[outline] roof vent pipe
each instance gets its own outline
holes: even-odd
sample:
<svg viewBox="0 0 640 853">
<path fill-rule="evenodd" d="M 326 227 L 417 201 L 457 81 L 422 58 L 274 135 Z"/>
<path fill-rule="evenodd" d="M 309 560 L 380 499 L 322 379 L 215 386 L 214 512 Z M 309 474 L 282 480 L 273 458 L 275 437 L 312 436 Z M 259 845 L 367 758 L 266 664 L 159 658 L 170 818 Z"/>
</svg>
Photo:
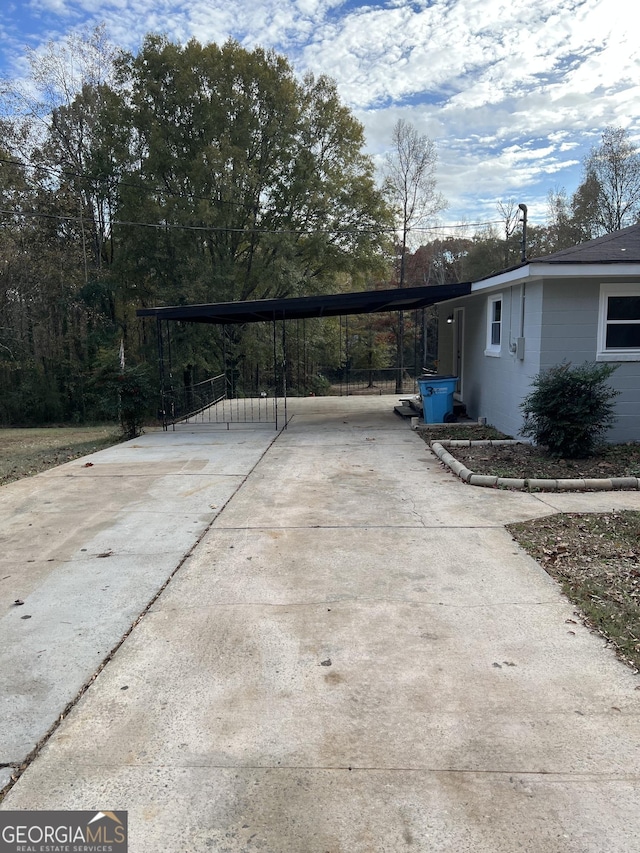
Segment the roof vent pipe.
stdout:
<svg viewBox="0 0 640 853">
<path fill-rule="evenodd" d="M 521 221 L 523 226 L 522 228 L 521 249 L 521 262 L 526 263 L 527 239 L 527 213 L 528 209 L 526 204 L 520 203 L 518 206 L 520 211 L 522 211 L 522 217 Z"/>
</svg>

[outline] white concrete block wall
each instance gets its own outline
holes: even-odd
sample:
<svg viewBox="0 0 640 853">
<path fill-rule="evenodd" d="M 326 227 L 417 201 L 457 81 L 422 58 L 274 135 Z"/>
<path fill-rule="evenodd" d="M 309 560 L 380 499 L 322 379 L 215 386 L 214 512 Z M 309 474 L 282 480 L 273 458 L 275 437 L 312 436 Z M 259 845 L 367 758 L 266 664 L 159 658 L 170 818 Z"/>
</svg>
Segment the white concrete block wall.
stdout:
<svg viewBox="0 0 640 853">
<path fill-rule="evenodd" d="M 546 368 L 567 361 L 577 366 L 587 361 L 596 361 L 599 300 L 601 281 L 577 280 L 547 280 L 544 286 L 544 299 L 541 367 Z M 640 361 L 617 362 L 617 369 L 609 381 L 610 385 L 621 393 L 615 400 L 617 421 L 606 437 L 610 442 L 640 441 Z"/>
</svg>

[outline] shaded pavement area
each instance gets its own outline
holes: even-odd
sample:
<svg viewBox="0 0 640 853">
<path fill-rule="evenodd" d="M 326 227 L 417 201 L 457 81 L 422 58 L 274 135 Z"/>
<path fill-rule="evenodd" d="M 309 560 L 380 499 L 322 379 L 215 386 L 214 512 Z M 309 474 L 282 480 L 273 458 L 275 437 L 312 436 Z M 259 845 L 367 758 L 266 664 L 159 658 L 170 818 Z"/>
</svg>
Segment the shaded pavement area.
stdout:
<svg viewBox="0 0 640 853">
<path fill-rule="evenodd" d="M 535 494 L 471 488 L 453 477 L 393 412 L 393 397 L 292 400 L 287 431 L 253 427 L 226 431 L 198 425 L 148 435 L 0 490 L 2 620 L 0 630 L 1 765 L 5 783 L 85 684 L 89 685 L 2 801 L 1 809 L 128 809 L 131 853 L 194 851 L 286 853 L 361 853 L 407 851 L 618 853 L 635 850 L 640 831 L 640 678 L 616 659 L 601 637 L 574 623 L 573 609 L 546 573 L 513 542 L 503 524 L 564 511 L 640 508 L 639 493 Z"/>
</svg>

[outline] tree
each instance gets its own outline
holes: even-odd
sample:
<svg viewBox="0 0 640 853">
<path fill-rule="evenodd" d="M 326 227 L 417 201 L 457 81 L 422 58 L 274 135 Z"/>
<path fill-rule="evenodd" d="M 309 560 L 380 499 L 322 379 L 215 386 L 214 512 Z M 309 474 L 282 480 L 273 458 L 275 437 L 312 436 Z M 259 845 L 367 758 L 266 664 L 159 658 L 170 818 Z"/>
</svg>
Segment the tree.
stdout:
<svg viewBox="0 0 640 853">
<path fill-rule="evenodd" d="M 550 190 L 547 197 L 547 240 L 546 251 L 550 253 L 574 246 L 581 241 L 581 232 L 575 221 L 572 206 L 572 202 L 568 197 L 565 187 L 563 187 Z"/>
<path fill-rule="evenodd" d="M 581 182 L 569 200 L 565 188 L 550 191 L 548 195 L 546 238 L 543 242 L 547 253 L 571 247 L 594 238 L 623 228 L 640 220 L 640 150 L 629 140 L 627 131 L 623 128 L 609 126 L 602 133 L 600 145 L 593 147 L 583 164 L 583 173 Z"/>
<path fill-rule="evenodd" d="M 421 245 L 415 252 L 407 254 L 405 279 L 408 286 L 431 285 L 440 285 L 461 282 L 466 280 L 466 260 L 473 243 L 471 238 L 454 236 L 448 236 L 441 238 L 437 238 Z"/>
<path fill-rule="evenodd" d="M 193 39 L 183 48 L 157 36 L 149 36 L 137 57 L 127 57 L 120 66 L 120 123 L 131 128 L 130 148 L 135 151 L 120 206 L 122 220 L 162 223 L 165 227 L 152 230 L 130 229 L 119 238 L 126 255 L 137 262 L 142 246 L 146 256 L 157 259 L 152 267 L 157 289 L 174 301 L 209 301 L 286 296 L 333 289 L 337 275 L 346 273 L 353 282 L 379 266 L 389 212 L 373 181 L 373 164 L 363 153 L 363 129 L 339 100 L 333 81 L 309 76 L 300 84 L 285 58 L 259 48 L 249 52 L 236 43 L 201 45 Z M 127 274 L 139 277 L 130 265 Z"/>
<path fill-rule="evenodd" d="M 574 216 L 583 227 L 593 226 L 592 236 L 614 232 L 637 221 L 640 216 L 640 153 L 637 146 L 630 141 L 625 128 L 608 126 L 603 132 L 600 144 L 594 147 L 585 160 L 583 179 L 574 196 Z"/>
<path fill-rule="evenodd" d="M 28 86 L 12 80 L 4 87 L 0 139 L 3 158 L 2 221 L 0 235 L 0 416 L 13 421 L 21 410 L 36 411 L 32 397 L 48 393 L 53 401 L 41 418 L 88 417 L 91 395 L 83 393 L 102 351 L 116 352 L 122 338 L 133 363 L 155 363 L 155 341 L 148 325 L 134 317 L 139 306 L 247 299 L 357 289 L 372 277 L 386 275 L 388 233 L 393 221 L 388 203 L 375 184 L 373 162 L 364 153 L 364 130 L 338 98 L 335 83 L 326 77 L 298 79 L 285 58 L 263 50 L 246 51 L 236 43 L 178 46 L 159 36 L 148 36 L 138 55 L 112 53 L 100 28 L 56 47 L 50 45 L 41 57 L 31 53 L 32 77 Z M 175 376 L 221 370 L 224 360 L 248 378 L 271 347 L 269 339 L 254 332 L 250 347 L 243 346 L 248 330 L 231 326 L 226 337 L 206 326 L 174 328 L 172 356 Z"/>
<path fill-rule="evenodd" d="M 446 201 L 436 189 L 436 171 L 437 155 L 434 142 L 424 135 L 419 135 L 415 127 L 403 119 L 399 119 L 394 127 L 392 135 L 392 149 L 386 156 L 385 189 L 395 209 L 399 234 L 397 282 L 399 287 L 405 286 L 407 252 L 411 230 L 419 226 L 424 226 L 446 207 Z M 398 370 L 396 389 L 398 393 L 402 392 L 403 371 L 404 331 L 403 313 L 399 311 L 398 318 L 397 349 Z"/>
<path fill-rule="evenodd" d="M 10 286 L 13 338 L 20 329 L 19 357 L 12 364 L 12 393 L 17 403 L 5 417 L 24 421 L 25 414 L 41 420 L 81 419 L 89 415 L 84 404 L 84 387 L 92 356 L 100 342 L 90 339 L 96 329 L 101 337 L 110 324 L 94 305 L 85 302 L 85 295 L 98 289 L 110 235 L 109 194 L 113 185 L 98 180 L 90 157 L 103 130 L 98 126 L 108 82 L 113 80 L 115 48 L 108 42 L 104 25 L 70 35 L 60 43 L 51 42 L 41 51 L 27 50 L 29 74 L 25 80 L 2 81 L 0 88 L 4 118 L 0 124 L 1 144 L 9 161 L 24 167 L 25 185 L 3 209 L 15 210 L 13 228 L 21 247 L 21 265 L 10 278 L 0 269 L 0 278 Z M 45 388 L 45 396 L 57 402 L 46 407 L 33 407 L 20 388 Z M 9 227 L 6 214 L 2 225 Z"/>
<path fill-rule="evenodd" d="M 372 273 L 380 273 L 392 214 L 380 190 L 375 187 L 373 163 L 363 152 L 364 130 L 339 99 L 335 83 L 327 77 L 297 79 L 287 60 L 272 51 L 243 49 L 237 42 L 202 45 L 193 39 L 184 48 L 158 36 L 148 36 L 138 56 L 125 56 L 119 66 L 118 106 L 111 113 L 118 127 L 130 129 L 130 160 L 120 185 L 118 219 L 131 223 L 157 223 L 160 228 L 117 227 L 118 259 L 113 273 L 129 289 L 134 286 L 143 304 L 177 304 L 291 296 L 358 288 Z M 182 351 L 189 363 L 196 364 L 196 351 L 209 353 L 208 364 L 201 364 L 203 370 L 220 368 L 220 352 L 200 345 L 205 329 L 185 329 Z M 232 327 L 225 342 L 226 361 L 240 371 L 245 329 Z"/>
<path fill-rule="evenodd" d="M 392 149 L 385 157 L 385 189 L 396 211 L 397 222 L 400 235 L 400 250 L 398 282 L 399 287 L 404 287 L 406 255 L 412 228 L 426 225 L 448 205 L 437 189 L 436 173 L 437 155 L 435 144 L 425 135 L 419 135 L 415 127 L 403 119 L 399 119 L 394 127 L 392 137 Z"/>
<path fill-rule="evenodd" d="M 49 41 L 42 50 L 26 48 L 26 58 L 30 73 L 24 78 L 0 80 L 0 104 L 4 115 L 10 117 L 12 152 L 29 160 L 34 148 L 50 133 L 54 112 L 62 107 L 70 108 L 77 97 L 86 87 L 96 90 L 113 80 L 114 65 L 118 50 L 109 42 L 105 25 L 101 24 L 92 28 L 88 27 L 68 34 L 62 41 Z"/>
<path fill-rule="evenodd" d="M 504 242 L 503 267 L 507 268 L 519 261 L 520 255 L 521 242 L 514 236 L 520 220 L 520 211 L 514 199 L 511 198 L 505 201 L 498 201 L 496 206 L 504 227 L 504 233 L 505 237 Z"/>
</svg>

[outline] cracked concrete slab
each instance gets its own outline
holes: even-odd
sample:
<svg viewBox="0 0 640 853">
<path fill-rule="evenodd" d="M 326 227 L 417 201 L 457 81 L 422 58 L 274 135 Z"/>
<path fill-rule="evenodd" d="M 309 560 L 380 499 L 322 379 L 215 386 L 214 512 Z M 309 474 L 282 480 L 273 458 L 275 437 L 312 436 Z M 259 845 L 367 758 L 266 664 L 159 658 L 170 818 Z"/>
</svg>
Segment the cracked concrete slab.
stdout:
<svg viewBox="0 0 640 853">
<path fill-rule="evenodd" d="M 360 600 L 429 603 L 438 590 L 443 605 L 476 608 L 488 605 L 556 603 L 556 583 L 499 528 L 476 528 L 455 530 L 459 548 L 452 549 L 450 530 L 436 528 L 403 530 L 400 538 L 396 528 L 249 528 L 243 532 L 216 525 L 208 533 L 165 595 L 154 604 L 154 611 L 181 606 L 183 601 L 197 599 L 201 607 L 235 603 L 239 605 L 294 605 L 301 602 L 327 604 Z M 469 563 L 462 554 L 474 553 L 474 562 Z M 344 571 L 345 566 L 362 568 L 357 571 Z M 495 587 L 500 587 L 501 595 L 496 600 Z M 520 570 L 513 572 L 514 561 Z M 544 584 L 547 593 L 540 594 Z"/>
<path fill-rule="evenodd" d="M 271 431 L 257 430 L 251 435 L 228 432 L 208 439 L 184 426 L 171 433 L 153 432 L 0 489 L 0 590 L 2 594 L 0 642 L 0 763 L 21 764 L 151 601 L 275 438 Z"/>
<path fill-rule="evenodd" d="M 532 494 L 517 494 L 496 491 L 488 501 L 484 493 L 460 483 L 439 466 L 438 460 L 417 442 L 395 441 L 395 432 L 351 435 L 343 433 L 339 446 L 330 446 L 296 443 L 292 427 L 278 442 L 251 481 L 244 487 L 220 522 L 223 527 L 310 526 L 333 527 L 390 527 L 493 526 L 530 519 L 555 512 Z M 429 489 L 420 488 L 425 476 L 429 476 Z"/>
<path fill-rule="evenodd" d="M 494 853 L 579 853 L 601 850 L 629 853 L 635 846 L 633 811 L 638 807 L 634 782 L 625 778 L 605 781 L 589 775 L 575 779 L 568 775 L 457 773 L 423 771 L 329 768 L 109 767 L 61 767 L 48 798 L 52 808 L 84 808 L 87 790 L 100 790 L 100 800 L 129 806 L 130 846 L 138 853 L 191 849 L 229 851 L 267 850 L 288 853 L 337 851 L 341 853 L 371 853 L 372 849 L 400 853 L 407 850 L 435 853 L 458 851 L 490 851 Z"/>
<path fill-rule="evenodd" d="M 281 853 L 368 853 L 372 850 L 495 853 L 629 853 L 640 834 L 640 693 L 638 676 L 618 661 L 602 639 L 583 626 L 555 583 L 504 531 L 505 522 L 551 514 L 557 510 L 536 495 L 472 489 L 444 472 L 420 440 L 377 399 L 319 401 L 295 401 L 293 419 L 212 523 L 169 584 L 5 798 L 0 809 L 107 807 L 128 809 L 131 849 L 138 853 L 211 849 L 236 853 L 259 849 Z"/>
</svg>

